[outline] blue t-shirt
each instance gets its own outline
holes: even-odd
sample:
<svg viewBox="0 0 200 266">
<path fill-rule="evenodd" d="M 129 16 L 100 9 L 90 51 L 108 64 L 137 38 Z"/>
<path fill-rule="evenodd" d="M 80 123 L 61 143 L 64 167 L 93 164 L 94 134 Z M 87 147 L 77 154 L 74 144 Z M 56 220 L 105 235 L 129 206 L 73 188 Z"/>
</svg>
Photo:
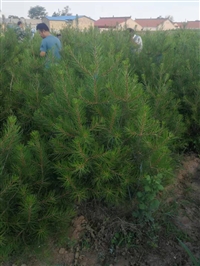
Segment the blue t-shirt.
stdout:
<svg viewBox="0 0 200 266">
<path fill-rule="evenodd" d="M 52 63 L 58 61 L 61 57 L 60 52 L 61 48 L 61 44 L 60 40 L 56 37 L 52 35 L 50 35 L 43 39 L 41 44 L 40 51 L 46 52 L 47 61 L 46 62 L 46 66 L 49 66 L 51 62 Z"/>
</svg>

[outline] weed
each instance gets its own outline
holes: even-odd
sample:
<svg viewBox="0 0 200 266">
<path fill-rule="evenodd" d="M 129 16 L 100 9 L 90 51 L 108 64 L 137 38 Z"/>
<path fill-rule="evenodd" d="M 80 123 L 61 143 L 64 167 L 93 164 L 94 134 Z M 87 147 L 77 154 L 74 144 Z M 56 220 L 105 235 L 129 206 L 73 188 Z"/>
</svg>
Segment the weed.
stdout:
<svg viewBox="0 0 200 266">
<path fill-rule="evenodd" d="M 159 192 L 163 190 L 162 182 L 163 178 L 162 174 L 158 174 L 157 176 L 147 176 L 142 178 L 141 182 L 141 186 L 143 190 L 138 192 L 137 194 L 137 198 L 139 203 L 138 206 L 138 210 L 137 210 L 133 212 L 133 216 L 143 223 L 150 222 L 148 221 L 153 222 L 154 220 L 153 215 L 155 211 L 157 211 L 160 204 L 160 201 L 155 197 L 157 196 Z"/>
<path fill-rule="evenodd" d="M 193 265 L 194 266 L 200 266 L 200 258 L 198 259 L 197 259 L 187 246 L 179 239 L 178 240 L 179 242 L 181 246 L 182 246 L 189 256 L 191 261 Z"/>
</svg>

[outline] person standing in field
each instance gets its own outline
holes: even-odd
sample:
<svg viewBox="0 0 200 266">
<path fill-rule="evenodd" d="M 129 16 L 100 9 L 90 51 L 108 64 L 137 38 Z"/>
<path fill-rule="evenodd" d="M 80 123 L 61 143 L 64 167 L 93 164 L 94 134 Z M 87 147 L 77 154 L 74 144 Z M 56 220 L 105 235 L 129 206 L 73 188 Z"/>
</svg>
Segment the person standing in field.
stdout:
<svg viewBox="0 0 200 266">
<path fill-rule="evenodd" d="M 36 28 L 40 35 L 43 39 L 41 43 L 40 50 L 40 55 L 41 57 L 45 57 L 46 59 L 45 67 L 48 68 L 52 65 L 55 64 L 57 64 L 61 58 L 60 52 L 61 50 L 61 43 L 59 39 L 51 34 L 48 27 L 45 23 L 39 23 Z"/>
<path fill-rule="evenodd" d="M 143 48 L 143 42 L 141 36 L 135 34 L 135 33 L 134 29 L 130 28 L 127 29 L 131 35 L 131 39 L 132 43 L 136 44 L 137 45 L 137 49 L 133 49 L 136 50 L 137 52 L 141 52 Z"/>
<path fill-rule="evenodd" d="M 24 39 L 25 35 L 24 27 L 22 21 L 18 21 L 17 26 L 15 32 L 16 30 L 17 37 L 19 41 L 22 41 Z"/>
<path fill-rule="evenodd" d="M 17 26 L 19 29 L 23 30 L 23 25 L 22 21 L 18 21 Z"/>
</svg>

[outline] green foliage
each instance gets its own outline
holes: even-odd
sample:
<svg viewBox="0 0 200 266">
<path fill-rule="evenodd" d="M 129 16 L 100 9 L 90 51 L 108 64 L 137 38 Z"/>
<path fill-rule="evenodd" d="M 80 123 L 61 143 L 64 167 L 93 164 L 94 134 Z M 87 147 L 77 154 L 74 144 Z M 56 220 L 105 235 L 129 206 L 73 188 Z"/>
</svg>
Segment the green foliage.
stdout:
<svg viewBox="0 0 200 266">
<path fill-rule="evenodd" d="M 200 105 L 199 85 L 200 87 L 200 74 L 199 70 L 200 64 L 200 56 L 199 52 L 200 46 L 200 31 L 184 30 L 177 30 L 175 31 L 147 32 L 143 35 L 144 48 L 142 53 L 138 55 L 132 54 L 132 66 L 140 78 L 144 85 L 147 92 L 150 97 L 151 104 L 153 104 L 155 108 L 155 117 L 165 123 L 166 126 L 178 137 L 177 142 L 174 148 L 183 150 L 184 148 L 193 150 L 199 153 L 200 149 L 199 131 L 200 127 L 199 123 Z"/>
<path fill-rule="evenodd" d="M 70 16 L 73 14 L 69 13 L 70 9 L 69 6 L 65 6 L 63 10 L 59 10 L 58 8 L 58 12 L 54 12 L 52 15 L 52 17 L 65 16 Z"/>
<path fill-rule="evenodd" d="M 38 6 L 32 7 L 30 8 L 28 12 L 28 17 L 30 17 L 32 19 L 41 19 L 47 15 L 46 9 L 44 7 L 37 5 Z"/>
<path fill-rule="evenodd" d="M 156 174 L 162 171 L 167 175 L 171 173 L 170 158 L 170 151 L 167 146 L 173 139 L 173 135 L 152 117 L 150 109 L 147 104 L 146 96 L 136 78 L 132 78 L 128 71 L 129 66 L 128 61 L 121 61 L 121 55 L 112 55 L 112 46 L 107 52 L 107 60 L 101 60 L 101 48 L 91 42 L 86 51 L 76 57 L 71 49 L 67 49 L 73 69 L 69 65 L 67 69 L 55 83 L 52 94 L 45 98 L 42 105 L 35 114 L 34 120 L 44 135 L 51 135 L 49 142 L 53 150 L 55 168 L 66 191 L 72 191 L 71 198 L 79 202 L 94 197 L 105 200 L 109 203 L 116 203 L 127 198 L 129 185 L 132 189 L 136 186 L 138 177 L 147 173 Z M 91 56 L 86 69 L 82 63 L 82 58 L 86 57 L 87 50 L 90 51 Z M 76 68 L 83 73 L 81 77 L 72 81 L 71 76 Z M 48 116 L 50 109 L 53 120 Z M 66 85 L 61 87 L 61 80 Z M 99 77 L 94 77 L 97 72 Z M 79 61 L 78 56 L 81 56 Z"/>
<path fill-rule="evenodd" d="M 172 178 L 174 169 L 173 157 L 175 153 L 194 143 L 199 150 L 199 137 L 197 133 L 199 129 L 199 74 L 197 70 L 200 61 L 196 59 L 199 42 L 198 36 L 188 31 L 144 33 L 143 37 L 144 49 L 140 54 L 133 54 L 128 41 L 130 37 L 126 31 L 111 31 L 100 33 L 97 29 L 81 32 L 77 29 L 66 28 L 62 33 L 62 59 L 59 65 L 44 70 L 44 58 L 39 58 L 40 37 L 36 34 L 32 40 L 27 36 L 20 44 L 14 31 L 9 28 L 1 38 L 0 47 L 2 54 L 0 61 L 0 167 L 0 202 L 0 239 L 1 245 L 0 256 L 5 258 L 10 255 L 34 244 L 43 242 L 51 236 L 63 231 L 63 227 L 67 227 L 74 213 L 74 206 L 87 200 L 95 199 L 109 205 L 134 202 L 136 206 L 132 213 L 141 221 L 152 221 L 159 206 L 159 197 L 164 187 Z M 185 49 L 183 54 L 181 49 Z"/>
<path fill-rule="evenodd" d="M 10 116 L 5 126 L 0 139 L 0 163 L 1 167 L 0 174 L 1 182 L 0 199 L 1 203 L 0 208 L 0 237 L 1 241 L 0 258 L 3 259 L 15 251 L 21 252 L 23 247 L 31 246 L 42 243 L 45 240 L 47 240 L 51 232 L 55 233 L 63 228 L 70 222 L 71 218 L 74 214 L 73 209 L 73 205 L 68 201 L 63 198 L 61 189 L 54 188 L 52 181 L 53 177 L 50 172 L 51 168 L 45 144 L 36 131 L 31 132 L 30 141 L 25 145 L 21 143 L 22 139 L 22 132 L 16 122 L 16 118 Z M 66 204 L 65 208 L 59 201 Z"/>
<path fill-rule="evenodd" d="M 134 212 L 133 211 L 133 216 L 137 218 L 143 223 L 147 221 L 152 221 L 153 223 L 153 216 L 154 212 L 158 210 L 160 203 L 160 202 L 157 198 L 158 193 L 162 191 L 164 188 L 162 185 L 162 181 L 163 177 L 161 173 L 156 176 L 145 176 L 140 180 L 140 184 L 139 184 L 142 189 L 141 191 L 137 192 L 137 193 L 136 197 L 138 202 L 138 210 Z"/>
<path fill-rule="evenodd" d="M 127 248 L 133 247 L 138 245 L 135 244 L 135 234 L 133 232 L 129 232 L 125 234 L 124 235 L 121 231 L 120 233 L 115 233 L 111 240 L 111 244 L 110 253 L 112 254 L 116 248 L 117 247 L 123 247 L 123 246 Z"/>
</svg>

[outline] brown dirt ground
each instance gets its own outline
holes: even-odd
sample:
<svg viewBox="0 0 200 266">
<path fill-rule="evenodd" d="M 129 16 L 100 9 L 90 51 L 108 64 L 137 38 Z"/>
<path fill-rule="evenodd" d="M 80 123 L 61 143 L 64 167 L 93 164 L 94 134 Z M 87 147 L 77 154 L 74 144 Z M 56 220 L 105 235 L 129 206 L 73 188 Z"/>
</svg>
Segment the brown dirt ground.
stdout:
<svg viewBox="0 0 200 266">
<path fill-rule="evenodd" d="M 121 209 L 109 208 L 93 203 L 79 207 L 80 214 L 74 221 L 71 229 L 69 239 L 76 244 L 70 246 L 68 244 L 55 248 L 54 244 L 48 247 L 50 253 L 37 256 L 31 256 L 30 261 L 23 262 L 28 266 L 134 266 L 187 266 L 192 265 L 187 254 L 177 241 L 176 237 L 178 232 L 179 239 L 183 236 L 183 241 L 196 257 L 200 257 L 200 159 L 193 155 L 189 155 L 183 161 L 182 166 L 178 173 L 178 177 L 175 183 L 167 188 L 167 197 L 163 207 L 176 210 L 168 214 L 169 223 L 161 222 L 159 226 L 158 234 L 151 234 L 153 229 L 149 232 L 150 225 L 145 228 L 131 222 L 131 209 L 127 207 Z M 122 236 L 121 241 L 126 241 L 126 247 L 118 247 L 119 241 L 115 243 L 114 237 L 117 232 L 121 232 Z M 128 248 L 129 243 L 134 245 Z"/>
</svg>

